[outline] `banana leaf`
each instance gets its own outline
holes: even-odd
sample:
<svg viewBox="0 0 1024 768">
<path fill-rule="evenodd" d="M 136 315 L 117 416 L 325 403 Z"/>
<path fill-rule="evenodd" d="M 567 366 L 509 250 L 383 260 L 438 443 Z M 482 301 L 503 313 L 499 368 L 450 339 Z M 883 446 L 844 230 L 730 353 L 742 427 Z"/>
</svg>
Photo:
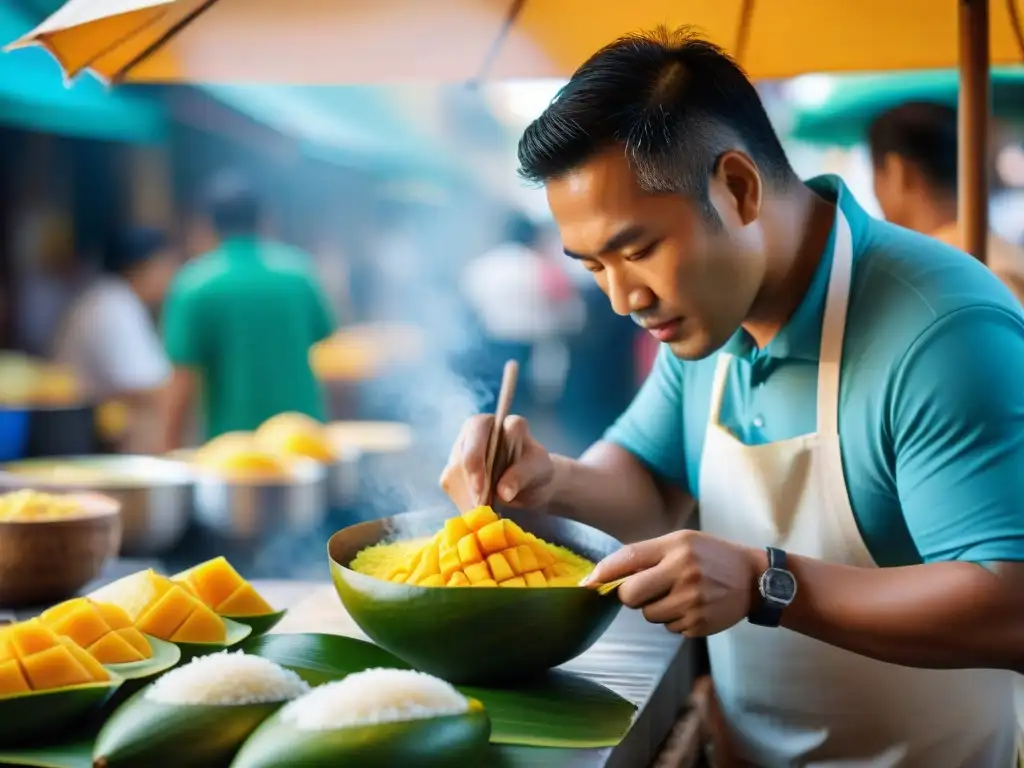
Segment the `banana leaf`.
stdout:
<svg viewBox="0 0 1024 768">
<path fill-rule="evenodd" d="M 514 688 L 489 688 L 457 686 L 462 693 L 482 701 L 492 721 L 492 743 L 536 747 L 581 748 L 609 747 L 617 745 L 628 731 L 636 708 L 633 704 L 603 686 L 579 676 L 555 671 L 527 685 Z M 245 641 L 240 647 L 247 652 L 262 656 L 294 670 L 312 684 L 340 679 L 353 672 L 375 667 L 409 669 L 408 665 L 385 650 L 366 642 L 342 636 L 318 634 L 265 635 Z"/>
</svg>

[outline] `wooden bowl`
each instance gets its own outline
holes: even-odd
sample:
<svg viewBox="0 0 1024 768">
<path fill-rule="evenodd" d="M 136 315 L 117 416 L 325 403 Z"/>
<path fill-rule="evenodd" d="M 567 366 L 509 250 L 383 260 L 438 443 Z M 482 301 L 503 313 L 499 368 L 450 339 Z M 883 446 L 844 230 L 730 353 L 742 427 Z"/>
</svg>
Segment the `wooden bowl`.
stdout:
<svg viewBox="0 0 1024 768">
<path fill-rule="evenodd" d="M 51 604 L 72 597 L 83 587 L 98 576 L 107 560 L 118 555 L 121 543 L 122 525 L 119 502 L 111 498 L 97 494 L 72 494 L 82 502 L 82 514 L 46 520 L 14 521 L 0 521 L 0 606 L 11 608 Z"/>
</svg>

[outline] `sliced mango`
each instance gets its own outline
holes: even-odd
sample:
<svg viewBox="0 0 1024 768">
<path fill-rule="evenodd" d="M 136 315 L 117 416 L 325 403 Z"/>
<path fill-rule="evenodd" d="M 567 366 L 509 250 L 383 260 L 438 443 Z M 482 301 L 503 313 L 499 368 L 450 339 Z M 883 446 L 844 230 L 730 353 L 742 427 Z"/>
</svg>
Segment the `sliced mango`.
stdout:
<svg viewBox="0 0 1024 768">
<path fill-rule="evenodd" d="M 489 507 L 479 507 L 445 521 L 443 529 L 415 552 L 403 555 L 401 560 L 383 571 L 390 581 L 420 586 L 506 586 L 529 587 L 562 586 L 571 582 L 575 584 L 594 567 L 590 562 L 562 548 L 555 547 L 526 532 L 513 521 L 501 518 Z"/>
<path fill-rule="evenodd" d="M 0 697 L 8 696 L 29 691 L 39 691 L 110 680 L 110 676 L 100 663 L 70 638 L 59 636 L 37 618 L 7 627 L 0 637 L 4 661 L 0 661 Z"/>
</svg>

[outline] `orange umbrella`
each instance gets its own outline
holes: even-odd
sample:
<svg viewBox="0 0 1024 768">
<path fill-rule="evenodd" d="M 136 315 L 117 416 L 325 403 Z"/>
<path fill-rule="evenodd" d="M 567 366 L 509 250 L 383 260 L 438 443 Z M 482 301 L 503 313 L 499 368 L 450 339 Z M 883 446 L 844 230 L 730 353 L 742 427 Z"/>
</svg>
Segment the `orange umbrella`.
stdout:
<svg viewBox="0 0 1024 768">
<path fill-rule="evenodd" d="M 39 44 L 50 50 L 70 77 L 86 68 L 111 81 L 327 84 L 400 81 L 461 82 L 484 76 L 498 78 L 568 77 L 592 52 L 624 32 L 662 25 L 694 25 L 739 58 L 754 78 L 781 78 L 807 72 L 917 69 L 955 66 L 958 60 L 957 17 L 953 0 L 686 0 L 256 0 L 72 0 L 11 47 Z M 1019 63 L 1023 56 L 1014 27 L 1018 0 L 993 0 L 991 15 L 991 58 L 994 63 Z"/>
<path fill-rule="evenodd" d="M 733 54 L 754 78 L 780 78 L 807 72 L 939 68 L 962 64 L 963 173 L 966 239 L 976 256 L 983 257 L 986 229 L 983 159 L 988 98 L 988 60 L 1004 65 L 1024 61 L 1024 41 L 1019 0 L 992 0 L 991 19 L 987 0 L 726 0 L 389 0 L 72 0 L 10 48 L 36 44 L 47 47 L 70 77 L 87 68 L 108 81 L 326 84 L 403 81 L 462 82 L 488 78 L 568 76 L 588 55 L 626 31 L 665 25 L 693 24 Z"/>
</svg>

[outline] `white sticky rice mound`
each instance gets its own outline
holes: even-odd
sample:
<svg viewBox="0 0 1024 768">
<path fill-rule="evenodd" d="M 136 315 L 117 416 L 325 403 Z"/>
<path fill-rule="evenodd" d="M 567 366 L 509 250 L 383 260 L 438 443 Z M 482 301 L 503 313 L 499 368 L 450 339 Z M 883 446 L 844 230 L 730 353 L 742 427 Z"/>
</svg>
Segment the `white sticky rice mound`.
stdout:
<svg viewBox="0 0 1024 768">
<path fill-rule="evenodd" d="M 288 704 L 281 712 L 281 719 L 301 731 L 319 731 L 378 724 L 409 721 L 462 714 L 469 710 L 469 701 L 450 684 L 433 676 L 416 671 L 376 668 L 352 674 L 340 681 L 324 684 Z"/>
<path fill-rule="evenodd" d="M 148 688 L 144 698 L 157 703 L 181 705 L 238 705 L 289 701 L 309 691 L 309 685 L 294 672 L 262 657 L 236 652 L 224 651 L 192 659 L 189 663 L 167 673 Z"/>
</svg>

